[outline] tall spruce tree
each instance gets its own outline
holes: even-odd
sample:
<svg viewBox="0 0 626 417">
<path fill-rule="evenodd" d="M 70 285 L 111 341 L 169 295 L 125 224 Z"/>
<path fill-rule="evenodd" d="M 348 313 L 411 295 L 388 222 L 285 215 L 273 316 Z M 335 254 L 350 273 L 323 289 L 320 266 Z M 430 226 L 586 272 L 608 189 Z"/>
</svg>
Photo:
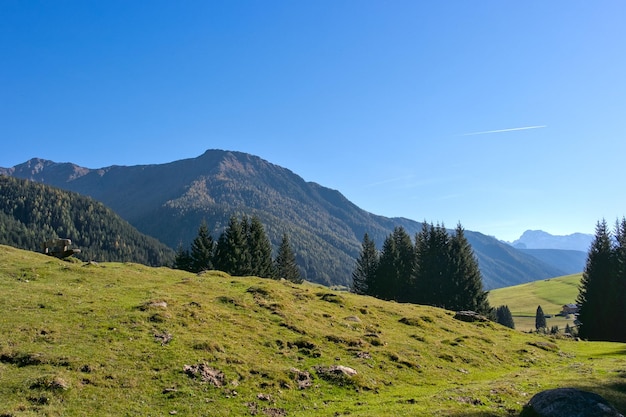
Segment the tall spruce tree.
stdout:
<svg viewBox="0 0 626 417">
<path fill-rule="evenodd" d="M 375 276 L 374 283 L 368 291 L 369 294 L 385 300 L 409 301 L 406 292 L 410 285 L 412 275 L 414 266 L 414 248 L 410 237 L 403 227 L 396 227 L 392 233 L 385 240 L 380 255 L 378 265 Z"/>
<path fill-rule="evenodd" d="M 616 304 L 614 333 L 617 337 L 613 338 L 617 341 L 626 342 L 626 217 L 623 217 L 621 221 L 617 223 L 615 241 L 616 241 L 615 254 L 615 266 L 616 270 L 615 287 L 615 293 L 614 297 Z"/>
<path fill-rule="evenodd" d="M 613 340 L 612 335 L 616 321 L 614 306 L 614 296 L 616 289 L 614 285 L 617 268 L 609 230 L 605 220 L 597 223 L 595 236 L 589 251 L 577 299 L 579 307 L 578 319 L 579 323 L 579 337 L 591 340 Z"/>
<path fill-rule="evenodd" d="M 385 238 L 379 255 L 378 266 L 374 278 L 368 282 L 368 294 L 384 300 L 392 300 L 394 295 L 392 291 L 392 286 L 389 281 L 395 281 L 397 273 L 396 266 L 397 251 L 394 239 L 390 235 Z"/>
<path fill-rule="evenodd" d="M 455 230 L 455 233 L 450 240 L 449 248 L 450 270 L 450 276 L 445 278 L 450 284 L 450 289 L 446 291 L 447 295 L 446 304 L 448 309 L 457 311 L 464 310 L 470 310 L 486 315 L 490 315 L 491 309 L 488 300 L 488 292 L 484 291 L 482 277 L 477 260 L 471 247 L 465 236 L 463 228 L 459 222 Z"/>
<path fill-rule="evenodd" d="M 231 216 L 228 226 L 220 236 L 217 243 L 214 261 L 215 268 L 235 276 L 242 276 L 249 275 L 250 271 L 246 238 L 240 222 L 235 216 Z"/>
<path fill-rule="evenodd" d="M 270 241 L 259 218 L 254 215 L 250 220 L 249 225 L 246 229 L 246 237 L 248 249 L 250 270 L 250 275 L 267 278 L 274 276 L 273 270 L 272 249 Z"/>
<path fill-rule="evenodd" d="M 178 246 L 172 268 L 187 271 L 192 271 L 192 258 L 189 250 L 184 247 L 182 243 Z"/>
<path fill-rule="evenodd" d="M 544 329 L 546 329 L 547 325 L 545 315 L 541 306 L 539 305 L 537 308 L 536 312 L 535 323 L 535 327 L 537 331 Z"/>
<path fill-rule="evenodd" d="M 379 257 L 374 241 L 370 239 L 368 233 L 365 233 L 363 238 L 361 251 L 358 260 L 357 258 L 355 269 L 352 274 L 352 282 L 351 291 L 360 295 L 370 294 L 369 291 L 370 286 L 375 287 L 374 281 L 376 277 L 376 272 L 378 267 Z"/>
<path fill-rule="evenodd" d="M 197 273 L 205 270 L 209 270 L 213 268 L 214 242 L 212 237 L 209 232 L 207 224 L 204 220 L 200 226 L 198 232 L 191 245 L 190 260 L 190 270 Z"/>
<path fill-rule="evenodd" d="M 450 303 L 450 289 L 451 263 L 449 247 L 450 238 L 443 224 L 435 226 L 431 223 L 423 223 L 421 231 L 416 235 L 415 256 L 414 284 L 412 287 L 411 302 L 447 308 Z"/>
<path fill-rule="evenodd" d="M 275 270 L 276 278 L 282 278 L 295 283 L 302 283 L 303 281 L 297 264 L 295 255 L 289 241 L 288 235 L 285 233 L 282 238 L 275 261 Z"/>
</svg>

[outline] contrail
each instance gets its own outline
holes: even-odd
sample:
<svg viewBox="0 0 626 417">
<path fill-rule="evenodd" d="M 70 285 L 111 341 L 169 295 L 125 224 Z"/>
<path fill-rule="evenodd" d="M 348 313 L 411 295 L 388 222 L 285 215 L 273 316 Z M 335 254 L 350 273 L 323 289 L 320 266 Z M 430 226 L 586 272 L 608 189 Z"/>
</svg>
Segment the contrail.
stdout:
<svg viewBox="0 0 626 417">
<path fill-rule="evenodd" d="M 470 136 L 488 134 L 507 132 L 513 131 L 517 131 L 535 129 L 544 128 L 548 126 L 544 125 L 540 125 L 538 126 L 532 126 L 522 127 L 503 129 L 477 132 L 467 133 L 459 135 L 460 136 Z"/>
</svg>

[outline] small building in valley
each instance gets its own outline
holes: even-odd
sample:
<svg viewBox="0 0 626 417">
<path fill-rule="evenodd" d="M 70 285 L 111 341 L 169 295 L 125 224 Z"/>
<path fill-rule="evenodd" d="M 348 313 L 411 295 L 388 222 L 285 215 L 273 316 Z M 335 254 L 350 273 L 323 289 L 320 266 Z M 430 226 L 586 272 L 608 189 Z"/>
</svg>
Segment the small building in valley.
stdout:
<svg viewBox="0 0 626 417">
<path fill-rule="evenodd" d="M 579 310 L 579 306 L 578 305 L 574 303 L 570 303 L 570 304 L 563 305 L 562 309 L 561 314 L 566 315 L 573 314 L 577 314 Z"/>
</svg>

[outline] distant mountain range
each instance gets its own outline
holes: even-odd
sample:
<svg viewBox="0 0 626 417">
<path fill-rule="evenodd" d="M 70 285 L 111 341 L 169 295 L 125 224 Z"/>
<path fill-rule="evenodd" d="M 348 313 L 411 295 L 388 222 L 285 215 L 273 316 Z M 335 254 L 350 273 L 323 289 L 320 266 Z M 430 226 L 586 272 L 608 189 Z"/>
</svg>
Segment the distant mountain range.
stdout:
<svg viewBox="0 0 626 417">
<path fill-rule="evenodd" d="M 555 249 L 581 251 L 586 253 L 589 249 L 594 236 L 590 234 L 577 233 L 561 236 L 553 235 L 540 230 L 528 230 L 523 233 L 521 237 L 510 244 L 513 246 L 522 249 Z"/>
<path fill-rule="evenodd" d="M 172 248 L 181 244 L 188 245 L 195 236 L 201 221 L 206 220 L 214 236 L 221 233 L 231 215 L 256 215 L 261 219 L 272 242 L 276 246 L 284 232 L 288 233 L 305 279 L 329 285 L 348 285 L 364 233 L 368 233 L 380 247 L 385 237 L 397 226 L 403 226 L 410 235 L 420 230 L 421 223 L 404 218 L 389 218 L 372 214 L 354 205 L 339 192 L 302 179 L 291 171 L 249 154 L 218 150 L 209 150 L 199 157 L 163 164 L 128 166 L 113 166 L 96 169 L 85 168 L 71 163 L 60 163 L 36 158 L 11 168 L 0 168 L 0 174 L 27 179 L 83 194 L 102 202 L 142 232 L 158 239 Z M 497 288 L 567 274 L 562 268 L 479 232 L 466 231 L 466 235 L 478 259 L 486 288 Z"/>
</svg>

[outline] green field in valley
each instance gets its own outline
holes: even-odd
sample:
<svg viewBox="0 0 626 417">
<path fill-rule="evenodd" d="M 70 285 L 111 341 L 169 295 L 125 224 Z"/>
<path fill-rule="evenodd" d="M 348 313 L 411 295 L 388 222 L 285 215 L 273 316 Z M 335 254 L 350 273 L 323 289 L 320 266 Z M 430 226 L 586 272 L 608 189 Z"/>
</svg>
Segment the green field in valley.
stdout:
<svg viewBox="0 0 626 417">
<path fill-rule="evenodd" d="M 546 316 L 553 316 L 547 318 L 547 327 L 558 326 L 563 330 L 567 324 L 573 325 L 574 317 L 557 317 L 564 304 L 575 303 L 582 273 L 544 280 L 493 290 L 489 294 L 489 302 L 493 306 L 507 305 L 511 311 L 516 325 L 516 329 L 524 331 L 535 329 L 535 318 L 537 307 L 541 306 Z"/>
</svg>

